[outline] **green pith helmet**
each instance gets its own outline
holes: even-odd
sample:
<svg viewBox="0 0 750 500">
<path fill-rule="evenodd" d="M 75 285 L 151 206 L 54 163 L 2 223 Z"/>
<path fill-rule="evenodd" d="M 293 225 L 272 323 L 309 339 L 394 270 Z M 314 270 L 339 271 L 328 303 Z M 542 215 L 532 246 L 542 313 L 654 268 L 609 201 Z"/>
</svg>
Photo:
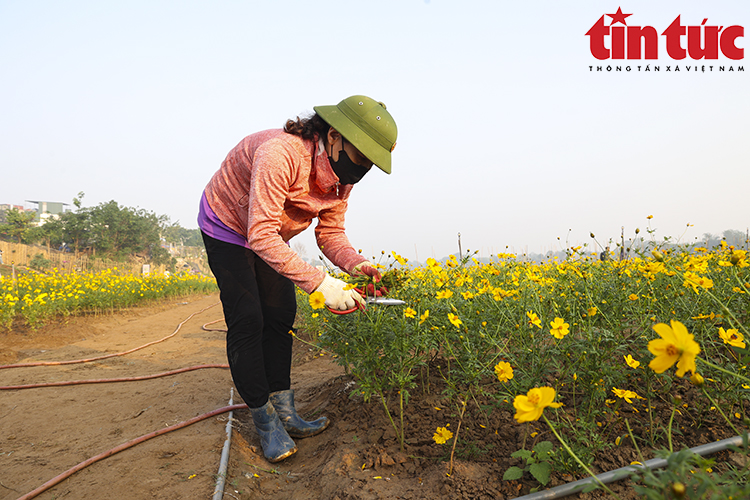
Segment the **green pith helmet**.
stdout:
<svg viewBox="0 0 750 500">
<path fill-rule="evenodd" d="M 395 147 L 397 136 L 397 128 L 394 120 L 383 103 L 361 95 L 355 95 L 342 100 L 338 105 L 316 106 L 313 109 L 319 116 L 337 131 L 359 151 L 382 170 L 387 173 L 391 174 L 391 153 Z"/>
</svg>

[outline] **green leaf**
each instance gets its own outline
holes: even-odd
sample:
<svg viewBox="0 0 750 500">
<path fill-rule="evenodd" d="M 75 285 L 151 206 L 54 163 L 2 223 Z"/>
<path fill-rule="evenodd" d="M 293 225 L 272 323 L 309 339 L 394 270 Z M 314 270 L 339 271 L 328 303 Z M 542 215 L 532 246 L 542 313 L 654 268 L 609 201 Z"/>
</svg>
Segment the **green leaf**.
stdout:
<svg viewBox="0 0 750 500">
<path fill-rule="evenodd" d="M 532 451 L 528 450 L 519 450 L 515 452 L 510 455 L 514 458 L 522 458 L 526 460 L 530 459 L 532 456 Z"/>
<path fill-rule="evenodd" d="M 523 475 L 523 470 L 515 466 L 513 466 L 506 470 L 503 476 L 503 480 L 516 480 L 520 479 Z"/>
<path fill-rule="evenodd" d="M 529 470 L 533 477 L 543 485 L 545 485 L 549 482 L 550 478 L 551 469 L 552 469 L 550 464 L 546 462 L 538 462 L 530 465 Z"/>
<path fill-rule="evenodd" d="M 598 483 L 594 482 L 592 482 L 585 486 L 581 491 L 583 493 L 587 493 L 598 489 L 599 487 Z"/>
<path fill-rule="evenodd" d="M 553 449 L 553 444 L 549 441 L 543 441 L 536 444 L 533 449 L 536 453 L 542 457 L 546 457 Z"/>
</svg>

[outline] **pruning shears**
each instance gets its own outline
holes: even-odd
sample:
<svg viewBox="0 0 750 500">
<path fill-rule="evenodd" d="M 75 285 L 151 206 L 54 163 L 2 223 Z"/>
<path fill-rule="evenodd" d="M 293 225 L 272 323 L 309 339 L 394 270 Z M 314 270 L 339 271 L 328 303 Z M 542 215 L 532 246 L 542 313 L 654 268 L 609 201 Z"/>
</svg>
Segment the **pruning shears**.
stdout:
<svg viewBox="0 0 750 500">
<path fill-rule="evenodd" d="M 388 298 L 380 296 L 365 296 L 364 291 L 356 287 L 354 290 L 360 294 L 368 305 L 405 305 L 405 301 L 397 299 Z M 349 314 L 357 310 L 362 310 L 364 309 L 358 302 L 353 308 L 346 310 L 335 310 L 327 306 L 328 310 L 333 313 L 338 315 Z"/>
</svg>

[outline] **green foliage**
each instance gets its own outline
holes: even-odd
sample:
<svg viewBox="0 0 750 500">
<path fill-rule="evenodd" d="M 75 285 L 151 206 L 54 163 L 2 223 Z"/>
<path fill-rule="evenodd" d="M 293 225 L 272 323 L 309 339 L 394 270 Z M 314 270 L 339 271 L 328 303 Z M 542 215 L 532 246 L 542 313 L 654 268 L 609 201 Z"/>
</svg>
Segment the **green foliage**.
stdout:
<svg viewBox="0 0 750 500">
<path fill-rule="evenodd" d="M 4 224 L 0 224 L 0 235 L 10 239 L 16 240 L 19 243 L 24 242 L 27 234 L 35 217 L 35 214 L 31 212 L 22 212 L 15 208 L 14 208 L 6 212 L 5 217 L 6 222 Z"/>
<path fill-rule="evenodd" d="M 404 269 L 390 296 L 406 301 L 406 306 L 374 306 L 342 318 L 321 310 L 309 324 L 318 330 L 325 345 L 356 378 L 365 397 L 375 396 L 386 404 L 425 380 L 424 371 L 436 369 L 445 382 L 444 392 L 438 396 L 441 407 L 474 400 L 480 408 L 514 412 L 513 399 L 536 387 L 552 387 L 564 408 L 543 415 L 548 424 L 561 430 L 567 438 L 556 437 L 564 449 L 549 457 L 548 466 L 579 473 L 619 440 L 628 415 L 638 419 L 636 441 L 656 449 L 673 441 L 683 447 L 681 432 L 657 417 L 676 389 L 694 391 L 690 406 L 679 407 L 681 419 L 699 427 L 705 420 L 716 426 L 719 413 L 733 416 L 729 429 L 748 414 L 747 391 L 750 381 L 745 375 L 750 357 L 748 323 L 750 319 L 750 253 L 722 244 L 715 249 L 675 247 L 654 256 L 642 255 L 626 260 L 600 260 L 571 249 L 567 260 L 530 263 L 505 254 L 485 263 L 452 257 L 442 264 L 430 259 L 424 267 Z M 696 393 L 700 390 L 675 377 L 674 365 L 658 374 L 649 366 L 655 355 L 648 345 L 661 336 L 653 328 L 659 322 L 669 327 L 671 321 L 681 322 L 700 347 L 697 370 L 705 379 L 705 388 L 717 396 L 717 403 Z M 547 465 L 538 465 L 532 471 L 543 478 Z M 726 333 L 732 332 L 737 344 L 730 346 Z M 563 333 L 555 326 L 563 321 L 568 325 Z M 396 426 L 397 431 L 408 436 L 408 428 Z M 401 418 L 409 409 L 399 408 Z"/>
<path fill-rule="evenodd" d="M 84 193 L 79 193 L 78 197 L 74 199 L 75 211 L 65 212 L 55 219 L 49 221 L 41 227 L 37 236 L 55 247 L 64 243 L 70 246 L 74 251 L 89 250 L 93 255 L 105 257 L 116 260 L 122 260 L 131 255 L 137 255 L 148 258 L 152 263 L 169 265 L 174 263 L 168 252 L 162 246 L 162 234 L 166 231 L 172 234 L 187 231 L 174 224 L 170 224 L 167 216 L 158 216 L 154 213 L 143 209 L 125 207 L 112 200 L 93 207 L 83 207 L 81 201 Z"/>
<path fill-rule="evenodd" d="M 39 253 L 34 256 L 34 258 L 30 261 L 29 266 L 34 269 L 41 270 L 49 268 L 51 264 L 50 260 L 46 259 L 43 254 Z"/>
<path fill-rule="evenodd" d="M 541 441 L 534 446 L 532 450 L 518 450 L 510 455 L 514 458 L 519 458 L 525 460 L 524 468 L 513 466 L 507 469 L 503 476 L 503 480 L 517 480 L 521 478 L 524 472 L 528 472 L 543 486 L 548 484 L 552 470 L 552 461 L 553 446 L 551 442 L 547 441 Z"/>
<path fill-rule="evenodd" d="M 744 465 L 736 465 L 717 464 L 714 459 L 705 458 L 686 449 L 673 453 L 663 450 L 657 451 L 657 457 L 666 459 L 667 465 L 664 469 L 654 470 L 646 469 L 635 471 L 631 478 L 636 484 L 633 489 L 645 499 L 658 500 L 673 498 L 729 499 L 750 498 L 750 470 L 748 466 L 750 459 L 747 433 L 744 433 L 742 447 L 732 447 L 736 460 Z"/>
</svg>

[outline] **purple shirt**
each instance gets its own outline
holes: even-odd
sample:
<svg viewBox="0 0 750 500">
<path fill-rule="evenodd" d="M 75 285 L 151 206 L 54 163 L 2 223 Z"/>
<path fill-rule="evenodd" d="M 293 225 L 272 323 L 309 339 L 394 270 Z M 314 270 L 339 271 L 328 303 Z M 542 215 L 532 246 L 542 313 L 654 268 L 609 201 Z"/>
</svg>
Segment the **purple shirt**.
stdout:
<svg viewBox="0 0 750 500">
<path fill-rule="evenodd" d="M 204 192 L 201 197 L 198 218 L 198 226 L 205 234 L 215 239 L 225 242 L 249 248 L 249 244 L 246 238 L 241 235 L 227 226 L 219 219 L 211 208 Z"/>
</svg>

